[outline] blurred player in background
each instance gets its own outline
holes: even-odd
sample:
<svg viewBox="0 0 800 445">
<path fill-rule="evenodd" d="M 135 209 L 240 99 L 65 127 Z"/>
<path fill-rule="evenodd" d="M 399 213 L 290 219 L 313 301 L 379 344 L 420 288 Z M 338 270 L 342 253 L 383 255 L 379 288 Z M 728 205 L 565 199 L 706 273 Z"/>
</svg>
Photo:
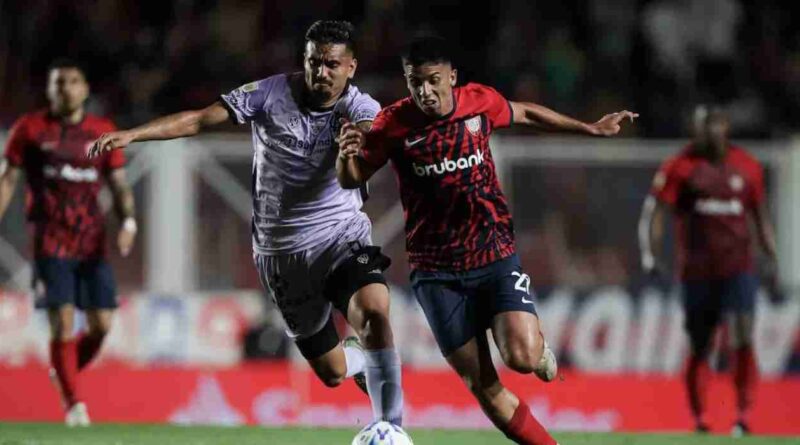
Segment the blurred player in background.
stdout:
<svg viewBox="0 0 800 445">
<path fill-rule="evenodd" d="M 57 61 L 50 67 L 47 88 L 49 108 L 24 115 L 12 127 L 5 151 L 5 169 L 0 178 L 0 219 L 12 198 L 20 174 L 24 172 L 28 186 L 26 203 L 27 215 L 32 230 L 34 250 L 34 289 L 38 306 L 48 310 L 51 333 L 50 356 L 52 367 L 51 376 L 59 388 L 66 413 L 66 422 L 69 426 L 90 424 L 87 409 L 79 394 L 78 375 L 96 356 L 111 325 L 113 311 L 117 307 L 115 282 L 110 265 L 106 260 L 105 218 L 97 197 L 104 180 L 110 187 L 116 212 L 121 224 L 117 239 L 117 245 L 122 255 L 126 257 L 132 248 L 137 229 L 134 217 L 134 199 L 125 177 L 125 157 L 121 150 L 90 160 L 86 157 L 92 142 L 103 133 L 116 130 L 112 121 L 86 113 L 85 104 L 89 94 L 89 86 L 84 72 L 74 61 Z M 88 330 L 76 336 L 73 321 L 76 308 L 85 310 Z"/>
<path fill-rule="evenodd" d="M 398 176 L 401 198 L 405 213 L 406 242 L 412 271 L 410 281 L 443 355 L 466 384 L 492 422 L 512 440 L 520 444 L 550 445 L 556 442 L 532 415 L 526 403 L 501 385 L 491 359 L 486 330 L 491 329 L 505 365 L 520 373 L 535 373 L 542 381 L 554 380 L 557 370 L 555 357 L 544 341 L 530 288 L 530 277 L 524 272 L 516 255 L 512 220 L 505 197 L 501 191 L 489 145 L 491 132 L 517 123 L 547 131 L 602 136 L 616 135 L 624 118 L 632 120 L 638 115 L 625 111 L 608 115 L 592 125 L 580 122 L 536 104 L 509 101 L 492 88 L 472 82 L 456 88 L 457 74 L 447 41 L 433 35 L 413 41 L 401 59 L 410 96 L 380 111 L 369 134 L 349 123 L 342 127 L 337 172 L 344 187 L 359 187 L 390 159 Z"/>
<path fill-rule="evenodd" d="M 335 164 L 338 152 L 335 139 L 339 128 L 339 120 L 344 118 L 367 130 L 381 107 L 378 103 L 351 84 L 357 65 L 354 49 L 353 28 L 349 22 L 318 21 L 307 30 L 304 57 L 304 72 L 276 75 L 235 89 L 207 108 L 170 115 L 130 130 L 106 134 L 96 141 L 92 151 L 94 156 L 138 141 L 171 139 L 195 135 L 209 127 L 228 120 L 252 126 L 254 152 L 253 175 L 253 239 L 254 259 L 264 285 L 279 307 L 292 338 L 319 378 L 328 386 L 336 387 L 347 377 L 356 376 L 359 384 L 370 396 L 375 418 L 401 424 L 403 400 L 399 357 L 394 347 L 389 317 L 389 292 L 382 272 L 390 262 L 372 242 L 370 221 L 362 211 L 362 198 L 359 190 L 343 190 L 336 181 Z M 349 339 L 341 346 L 331 317 L 332 306 L 340 311 L 359 335 L 366 351 Z"/>
<path fill-rule="evenodd" d="M 757 237 L 767 257 L 767 284 L 774 288 L 776 273 L 776 251 L 774 235 L 766 207 L 762 167 L 750 154 L 728 142 L 729 122 L 723 110 L 701 106 L 696 109 L 694 119 L 694 140 L 676 156 L 663 163 L 655 177 L 650 195 L 645 201 L 639 226 L 643 268 L 648 272 L 663 270 L 658 251 L 663 243 L 663 214 L 666 207 L 674 214 L 678 252 L 678 271 L 683 287 L 687 331 L 690 339 L 691 349 L 686 379 L 690 405 L 698 432 L 708 431 L 709 427 L 706 417 L 707 391 L 711 372 L 708 361 L 714 333 L 722 321 L 728 322 L 733 373 L 738 405 L 738 417 L 733 433 L 738 434 L 749 433 L 749 418 L 758 377 L 757 365 L 752 344 L 755 305 L 758 282 L 754 273 L 754 256 L 752 250 L 751 219 L 755 226 Z"/>
</svg>

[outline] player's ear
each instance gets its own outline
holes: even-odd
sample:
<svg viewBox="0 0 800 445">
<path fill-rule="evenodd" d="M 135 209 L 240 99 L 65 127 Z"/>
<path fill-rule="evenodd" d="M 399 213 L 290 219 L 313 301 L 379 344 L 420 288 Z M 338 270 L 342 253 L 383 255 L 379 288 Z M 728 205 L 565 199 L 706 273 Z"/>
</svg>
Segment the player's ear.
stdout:
<svg viewBox="0 0 800 445">
<path fill-rule="evenodd" d="M 457 69 L 453 68 L 451 71 L 450 78 L 450 83 L 451 87 L 455 87 L 457 82 Z"/>
<path fill-rule="evenodd" d="M 358 63 L 356 58 L 354 56 L 350 65 L 350 71 L 348 75 L 348 79 L 353 79 L 356 72 L 357 67 Z"/>
</svg>

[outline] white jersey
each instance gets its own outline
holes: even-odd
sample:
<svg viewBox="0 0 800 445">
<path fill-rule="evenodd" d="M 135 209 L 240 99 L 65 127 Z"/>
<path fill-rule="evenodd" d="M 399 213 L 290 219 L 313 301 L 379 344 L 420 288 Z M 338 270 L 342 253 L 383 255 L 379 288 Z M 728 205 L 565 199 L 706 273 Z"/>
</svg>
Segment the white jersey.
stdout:
<svg viewBox="0 0 800 445">
<path fill-rule="evenodd" d="M 349 85 L 333 108 L 322 112 L 306 109 L 296 103 L 289 81 L 294 76 L 303 76 L 299 73 L 277 75 L 244 85 L 221 97 L 238 124 L 251 123 L 254 150 L 252 187 L 253 197 L 252 231 L 254 253 L 266 255 L 294 253 L 316 245 L 329 238 L 338 225 L 354 218 L 368 219 L 360 210 L 363 204 L 359 190 L 346 190 L 341 188 L 336 178 L 335 163 L 338 153 L 338 147 L 334 140 L 339 130 L 341 117 L 353 123 L 373 120 L 381 108 L 368 94 L 361 93 L 354 85 Z"/>
</svg>

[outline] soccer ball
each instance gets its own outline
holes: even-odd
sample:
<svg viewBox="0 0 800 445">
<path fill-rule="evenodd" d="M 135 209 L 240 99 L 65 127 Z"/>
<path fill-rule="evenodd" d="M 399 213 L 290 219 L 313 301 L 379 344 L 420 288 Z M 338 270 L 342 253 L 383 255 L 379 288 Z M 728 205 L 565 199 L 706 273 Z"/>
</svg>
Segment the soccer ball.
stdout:
<svg viewBox="0 0 800 445">
<path fill-rule="evenodd" d="M 361 430 L 352 441 L 352 445 L 414 445 L 411 439 L 401 427 L 385 421 L 378 421 L 370 424 Z"/>
</svg>

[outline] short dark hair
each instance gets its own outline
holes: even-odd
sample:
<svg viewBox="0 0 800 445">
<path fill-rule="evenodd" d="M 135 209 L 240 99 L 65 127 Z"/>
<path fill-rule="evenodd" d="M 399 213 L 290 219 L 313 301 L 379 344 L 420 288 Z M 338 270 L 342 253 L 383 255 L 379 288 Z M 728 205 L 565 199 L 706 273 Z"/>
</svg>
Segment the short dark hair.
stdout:
<svg viewBox="0 0 800 445">
<path fill-rule="evenodd" d="M 438 35 L 432 34 L 424 34 L 417 36 L 407 43 L 402 53 L 402 61 L 404 65 L 418 66 L 427 63 L 446 63 L 453 64 L 454 60 L 454 53 L 453 49 L 446 39 Z"/>
<path fill-rule="evenodd" d="M 47 72 L 49 73 L 54 70 L 57 69 L 71 68 L 76 69 L 86 78 L 86 72 L 81 63 L 73 59 L 67 58 L 58 58 L 52 61 L 48 66 Z"/>
<path fill-rule="evenodd" d="M 349 21 L 325 20 L 318 20 L 309 27 L 305 35 L 305 40 L 314 42 L 320 44 L 344 44 L 351 52 L 355 53 L 355 28 Z"/>
</svg>

